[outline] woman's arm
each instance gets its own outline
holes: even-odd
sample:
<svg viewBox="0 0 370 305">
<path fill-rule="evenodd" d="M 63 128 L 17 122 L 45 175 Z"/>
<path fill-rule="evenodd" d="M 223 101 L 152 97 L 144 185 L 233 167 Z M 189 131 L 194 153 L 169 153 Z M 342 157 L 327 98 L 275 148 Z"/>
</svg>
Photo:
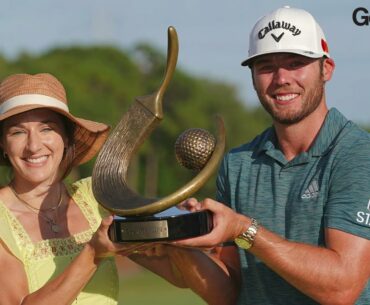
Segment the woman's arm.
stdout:
<svg viewBox="0 0 370 305">
<path fill-rule="evenodd" d="M 112 216 L 102 220 L 100 227 L 77 257 L 73 260 L 63 272 L 55 278 L 33 293 L 29 293 L 26 276 L 23 265 L 18 259 L 11 254 L 4 244 L 0 242 L 0 270 L 3 270 L 0 274 L 0 297 L 2 305 L 32 305 L 36 304 L 41 305 L 64 305 L 71 304 L 75 299 L 94 274 L 100 262 L 102 257 L 108 256 L 119 251 L 126 250 L 126 246 L 117 245 L 112 243 L 107 236 L 107 230 L 112 221 Z"/>
<path fill-rule="evenodd" d="M 88 243 L 78 256 L 71 263 L 64 272 L 41 288 L 33 293 L 29 294 L 27 281 L 27 277 L 25 273 L 23 264 L 7 250 L 1 242 L 0 247 L 0 270 L 3 270 L 0 274 L 0 294 L 1 304 L 6 305 L 16 305 L 39 304 L 37 305 L 48 304 L 71 304 L 72 302 L 92 276 L 97 268 L 98 262 L 95 260 L 94 251 Z"/>
</svg>

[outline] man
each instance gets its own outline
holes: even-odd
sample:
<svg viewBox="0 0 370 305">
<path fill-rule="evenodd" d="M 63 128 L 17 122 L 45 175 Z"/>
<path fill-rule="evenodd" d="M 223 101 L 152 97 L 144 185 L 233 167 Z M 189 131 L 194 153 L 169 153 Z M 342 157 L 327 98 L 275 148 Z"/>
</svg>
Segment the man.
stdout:
<svg viewBox="0 0 370 305">
<path fill-rule="evenodd" d="M 197 247 L 212 247 L 234 240 L 238 247 L 242 278 L 238 304 L 284 304 L 362 304 L 370 304 L 370 197 L 370 135 L 345 118 L 337 109 L 328 110 L 325 93 L 325 83 L 331 79 L 335 65 L 330 56 L 327 41 L 320 27 L 312 16 L 304 10 L 283 7 L 265 16 L 258 21 L 251 32 L 249 56 L 241 65 L 250 67 L 256 92 L 263 106 L 273 119 L 273 126 L 258 136 L 251 142 L 232 150 L 227 154 L 221 167 L 217 181 L 219 202 L 209 199 L 199 202 L 190 201 L 186 203 L 190 210 L 208 209 L 214 213 L 214 229 L 209 235 L 177 242 L 177 245 Z M 223 246 L 219 252 L 217 265 L 235 265 L 236 246 Z M 211 283 L 218 278 L 209 271 L 208 278 L 204 277 L 204 282 Z M 229 278 L 238 282 L 238 275 L 230 273 Z"/>
</svg>

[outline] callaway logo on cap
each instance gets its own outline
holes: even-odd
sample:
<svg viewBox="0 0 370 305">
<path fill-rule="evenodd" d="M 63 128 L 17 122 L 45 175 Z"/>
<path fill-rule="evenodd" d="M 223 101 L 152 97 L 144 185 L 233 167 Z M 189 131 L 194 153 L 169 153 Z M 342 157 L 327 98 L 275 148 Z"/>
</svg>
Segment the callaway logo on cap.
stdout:
<svg viewBox="0 0 370 305">
<path fill-rule="evenodd" d="M 311 14 L 306 11 L 301 9 L 291 8 L 288 6 L 284 6 L 259 19 L 250 33 L 248 58 L 242 62 L 243 67 L 249 65 L 253 58 L 264 54 L 279 53 L 285 52 L 298 54 L 313 58 L 319 58 L 325 56 L 330 57 L 326 40 L 323 31 Z"/>
</svg>

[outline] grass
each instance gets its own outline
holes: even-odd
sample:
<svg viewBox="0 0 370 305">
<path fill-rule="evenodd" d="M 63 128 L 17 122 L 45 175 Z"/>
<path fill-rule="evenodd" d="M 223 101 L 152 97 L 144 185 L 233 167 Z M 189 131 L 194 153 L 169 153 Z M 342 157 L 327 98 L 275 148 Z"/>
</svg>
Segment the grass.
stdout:
<svg viewBox="0 0 370 305">
<path fill-rule="evenodd" d="M 206 303 L 189 289 L 182 289 L 175 287 L 156 275 L 148 271 L 144 270 L 127 277 L 121 277 L 120 282 L 120 292 L 119 305 L 172 305 L 174 304 L 179 305 L 206 305 Z"/>
</svg>

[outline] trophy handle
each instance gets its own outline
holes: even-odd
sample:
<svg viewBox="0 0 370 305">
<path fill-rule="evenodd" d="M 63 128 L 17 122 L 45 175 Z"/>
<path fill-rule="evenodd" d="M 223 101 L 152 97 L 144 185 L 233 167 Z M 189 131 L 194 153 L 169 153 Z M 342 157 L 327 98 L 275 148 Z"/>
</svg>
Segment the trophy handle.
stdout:
<svg viewBox="0 0 370 305">
<path fill-rule="evenodd" d="M 174 73 L 177 61 L 179 47 L 177 34 L 174 27 L 168 27 L 168 40 L 167 63 L 164 79 L 158 91 L 150 95 L 137 97 L 134 103 L 124 115 L 110 135 L 100 151 L 94 165 L 92 177 L 92 188 L 95 198 L 103 207 L 119 216 L 145 216 L 157 213 L 175 205 L 189 197 L 203 186 L 215 171 L 223 155 L 225 146 L 225 130 L 222 118 L 217 116 L 218 133 L 216 139 L 216 145 L 211 157 L 201 171 L 188 183 L 173 193 L 161 199 L 142 197 L 129 187 L 126 181 L 128 167 L 131 159 L 141 145 L 163 118 L 162 102 L 164 94 Z"/>
<path fill-rule="evenodd" d="M 174 27 L 170 26 L 168 29 L 168 38 L 167 59 L 167 63 L 164 78 L 160 87 L 156 92 L 150 95 L 136 97 L 136 102 L 141 103 L 143 107 L 150 111 L 156 118 L 160 120 L 163 119 L 163 106 L 162 108 L 163 100 L 163 96 L 172 78 L 174 71 L 176 67 L 178 56 L 179 46 L 177 33 Z"/>
</svg>

